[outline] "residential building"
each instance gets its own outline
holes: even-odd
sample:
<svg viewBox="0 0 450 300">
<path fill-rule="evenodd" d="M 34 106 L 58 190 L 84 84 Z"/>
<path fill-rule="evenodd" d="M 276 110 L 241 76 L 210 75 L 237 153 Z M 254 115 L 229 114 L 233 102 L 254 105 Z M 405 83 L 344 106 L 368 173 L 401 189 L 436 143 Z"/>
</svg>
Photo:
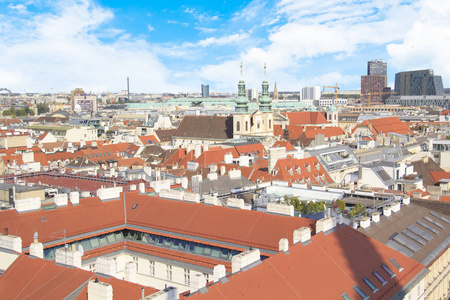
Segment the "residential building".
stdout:
<svg viewBox="0 0 450 300">
<path fill-rule="evenodd" d="M 361 76 L 361 102 L 367 104 L 368 104 L 369 96 L 371 104 L 383 104 L 383 92 L 387 85 L 387 64 L 380 60 L 373 60 L 368 62 L 367 71 L 367 75 Z"/>
<path fill-rule="evenodd" d="M 321 97 L 321 87 L 319 86 L 312 86 L 308 87 L 301 87 L 300 90 L 300 100 L 319 100 Z"/>
</svg>

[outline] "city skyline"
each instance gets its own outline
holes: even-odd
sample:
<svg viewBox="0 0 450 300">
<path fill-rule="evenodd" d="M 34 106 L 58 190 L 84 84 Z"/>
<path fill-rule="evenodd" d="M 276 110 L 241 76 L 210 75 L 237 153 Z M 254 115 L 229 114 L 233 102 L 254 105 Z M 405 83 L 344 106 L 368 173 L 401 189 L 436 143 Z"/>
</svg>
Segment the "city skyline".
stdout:
<svg viewBox="0 0 450 300">
<path fill-rule="evenodd" d="M 450 45 L 450 4 L 435 0 L 378 2 L 372 1 L 357 3 L 331 0 L 322 2 L 286 0 L 278 1 L 242 1 L 212 2 L 196 1 L 184 6 L 173 2 L 130 3 L 119 1 L 64 0 L 56 1 L 0 1 L 0 49 L 3 54 L 0 59 L 0 87 L 9 89 L 13 92 L 68 92 L 78 86 L 93 93 L 126 90 L 126 77 L 130 76 L 130 92 L 198 92 L 200 84 L 209 85 L 212 92 L 236 92 L 240 61 L 244 63 L 244 78 L 248 88 L 258 88 L 264 78 L 263 65 L 267 63 L 267 78 L 271 91 L 276 80 L 279 91 L 298 90 L 303 86 L 333 85 L 337 82 L 342 90 L 359 89 L 361 76 L 366 73 L 367 60 L 380 59 L 387 62 L 388 86 L 394 87 L 394 75 L 399 72 L 422 69 L 432 69 L 443 78 L 444 88 L 450 75 L 449 54 L 445 49 Z"/>
</svg>

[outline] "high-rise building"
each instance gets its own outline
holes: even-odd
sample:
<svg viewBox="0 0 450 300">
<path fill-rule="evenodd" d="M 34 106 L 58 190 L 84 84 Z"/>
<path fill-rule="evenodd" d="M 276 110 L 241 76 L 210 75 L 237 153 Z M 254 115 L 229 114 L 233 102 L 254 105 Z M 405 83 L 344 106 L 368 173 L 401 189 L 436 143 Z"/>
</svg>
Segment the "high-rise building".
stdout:
<svg viewBox="0 0 450 300">
<path fill-rule="evenodd" d="M 434 75 L 433 70 L 429 69 L 421 70 L 402 72 L 395 74 L 395 92 L 399 95 L 405 95 L 409 96 L 414 95 L 444 95 L 444 90 L 441 76 Z"/>
<path fill-rule="evenodd" d="M 387 64 L 381 60 L 373 60 L 368 62 L 367 69 L 367 75 L 361 75 L 361 103 L 368 104 L 370 96 L 370 100 L 371 104 L 383 104 L 383 93 L 387 85 Z"/>
<path fill-rule="evenodd" d="M 205 98 L 209 97 L 209 85 L 203 85 L 202 83 L 201 87 L 202 97 Z"/>
<path fill-rule="evenodd" d="M 249 101 L 252 101 L 258 99 L 258 89 L 254 88 L 249 88 L 251 89 L 247 89 L 247 96 Z"/>
<path fill-rule="evenodd" d="M 319 100 L 321 96 L 321 90 L 320 86 L 313 86 L 309 87 L 302 87 L 300 90 L 300 100 Z"/>
<path fill-rule="evenodd" d="M 387 63 L 386 63 L 381 60 L 373 60 L 368 62 L 367 75 L 387 75 Z"/>
<path fill-rule="evenodd" d="M 75 90 L 72 90 L 71 93 L 71 110 L 74 111 L 75 105 L 74 100 L 75 96 L 84 94 L 85 93 L 83 89 L 81 88 L 75 88 Z"/>
</svg>

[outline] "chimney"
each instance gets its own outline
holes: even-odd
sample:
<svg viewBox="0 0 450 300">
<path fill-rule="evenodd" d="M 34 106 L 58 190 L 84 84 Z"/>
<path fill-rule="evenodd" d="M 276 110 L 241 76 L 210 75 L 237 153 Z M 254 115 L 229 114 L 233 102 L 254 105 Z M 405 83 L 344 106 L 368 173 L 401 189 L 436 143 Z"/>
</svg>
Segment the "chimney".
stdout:
<svg viewBox="0 0 450 300">
<path fill-rule="evenodd" d="M 20 253 L 22 252 L 22 239 L 19 237 L 8 235 L 8 228 L 5 228 L 5 235 L 0 235 L 0 248 L 4 248 L 10 250 Z"/>
<path fill-rule="evenodd" d="M 372 222 L 377 223 L 381 222 L 380 221 L 380 217 L 381 213 L 379 212 L 374 212 L 376 213 L 372 213 Z"/>
<path fill-rule="evenodd" d="M 248 266 L 258 261 L 260 261 L 260 253 L 259 249 L 249 249 L 242 252 L 232 257 L 232 273 L 235 273 Z"/>
<path fill-rule="evenodd" d="M 284 238 L 282 238 L 281 240 L 280 238 L 279 245 L 279 250 L 280 252 L 283 251 L 285 252 L 289 250 L 289 244 L 288 239 Z"/>
<path fill-rule="evenodd" d="M 133 261 L 126 263 L 125 268 L 125 280 L 131 282 L 136 283 L 137 271 L 137 263 Z"/>
<path fill-rule="evenodd" d="M 77 191 L 72 191 L 74 192 L 70 192 L 69 197 L 69 199 L 73 206 L 74 205 L 78 205 L 79 203 L 79 192 Z"/>
<path fill-rule="evenodd" d="M 182 179 L 181 177 L 181 184 L 183 189 L 187 189 L 188 185 L 188 179 L 187 177 L 183 177 Z"/>
<path fill-rule="evenodd" d="M 409 205 L 410 203 L 410 197 L 404 197 L 402 200 L 402 201 L 404 205 Z"/>
<path fill-rule="evenodd" d="M 205 152 L 209 150 L 209 145 L 208 144 L 204 144 L 203 147 L 203 152 Z"/>
<path fill-rule="evenodd" d="M 43 244 L 38 242 L 38 234 L 36 231 L 33 236 L 34 241 L 30 246 L 30 255 L 41 258 L 43 258 L 44 254 L 43 248 Z"/>
<path fill-rule="evenodd" d="M 194 292 L 206 286 L 206 280 L 203 274 L 199 273 L 201 274 L 196 274 L 191 278 L 190 283 L 191 292 Z"/>
<path fill-rule="evenodd" d="M 56 250 L 55 257 L 56 263 L 81 268 L 81 254 L 79 251 L 63 247 Z"/>
<path fill-rule="evenodd" d="M 370 226 L 370 218 L 368 217 L 363 217 L 365 218 L 361 218 L 360 221 L 360 227 L 364 228 L 365 229 L 369 228 Z"/>
<path fill-rule="evenodd" d="M 392 204 L 391 207 L 392 212 L 396 213 L 400 211 L 401 207 L 401 206 L 400 202 L 396 202 Z"/>
<path fill-rule="evenodd" d="M 201 155 L 202 151 L 202 148 L 200 144 L 195 144 L 194 149 L 194 154 L 195 158 L 197 158 Z"/>
<path fill-rule="evenodd" d="M 311 241 L 311 229 L 308 227 L 302 227 L 302 228 L 295 230 L 293 236 L 293 243 L 296 244 L 299 242 L 300 242 L 303 244 L 307 243 L 307 242 Z"/>
<path fill-rule="evenodd" d="M 140 194 L 144 194 L 145 192 L 145 183 L 141 182 L 140 184 L 139 182 L 139 192 Z"/>
<path fill-rule="evenodd" d="M 222 176 L 226 174 L 226 167 L 225 166 L 221 166 L 220 169 L 220 175 Z"/>
<path fill-rule="evenodd" d="M 336 219 L 333 217 L 327 217 L 329 218 L 324 218 L 317 221 L 316 224 L 316 234 L 320 232 L 325 232 L 335 227 L 336 227 Z"/>
<path fill-rule="evenodd" d="M 383 215 L 388 218 L 391 216 L 391 207 L 389 206 L 387 206 L 383 208 Z"/>
<path fill-rule="evenodd" d="M 216 265 L 213 270 L 213 280 L 214 282 L 218 282 L 220 278 L 222 278 L 226 276 L 226 269 L 224 265 Z"/>
<path fill-rule="evenodd" d="M 113 258 L 103 257 L 98 257 L 95 264 L 96 272 L 99 273 L 116 277 L 116 262 Z"/>
<path fill-rule="evenodd" d="M 97 279 L 89 281 L 88 288 L 87 297 L 89 300 L 93 299 L 94 300 L 113 300 L 113 293 L 112 286 L 109 284 L 101 282 L 96 278 Z"/>
</svg>

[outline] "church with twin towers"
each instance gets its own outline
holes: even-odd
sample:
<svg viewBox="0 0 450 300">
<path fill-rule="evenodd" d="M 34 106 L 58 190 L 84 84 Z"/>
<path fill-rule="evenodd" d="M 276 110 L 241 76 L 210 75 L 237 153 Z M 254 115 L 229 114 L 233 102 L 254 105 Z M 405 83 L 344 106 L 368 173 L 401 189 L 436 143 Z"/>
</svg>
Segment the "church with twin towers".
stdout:
<svg viewBox="0 0 450 300">
<path fill-rule="evenodd" d="M 246 95 L 245 83 L 243 79 L 243 68 L 241 62 L 241 79 L 238 83 L 238 95 L 236 102 L 235 111 L 233 117 L 233 139 L 240 139 L 262 141 L 260 142 L 273 140 L 274 134 L 274 113 L 272 110 L 272 100 L 269 95 L 269 83 L 265 78 L 262 83 L 262 91 L 258 101 L 258 106 L 256 110 L 250 112 L 248 105 L 249 101 Z M 264 65 L 264 77 L 266 74 L 266 65 Z"/>
</svg>

